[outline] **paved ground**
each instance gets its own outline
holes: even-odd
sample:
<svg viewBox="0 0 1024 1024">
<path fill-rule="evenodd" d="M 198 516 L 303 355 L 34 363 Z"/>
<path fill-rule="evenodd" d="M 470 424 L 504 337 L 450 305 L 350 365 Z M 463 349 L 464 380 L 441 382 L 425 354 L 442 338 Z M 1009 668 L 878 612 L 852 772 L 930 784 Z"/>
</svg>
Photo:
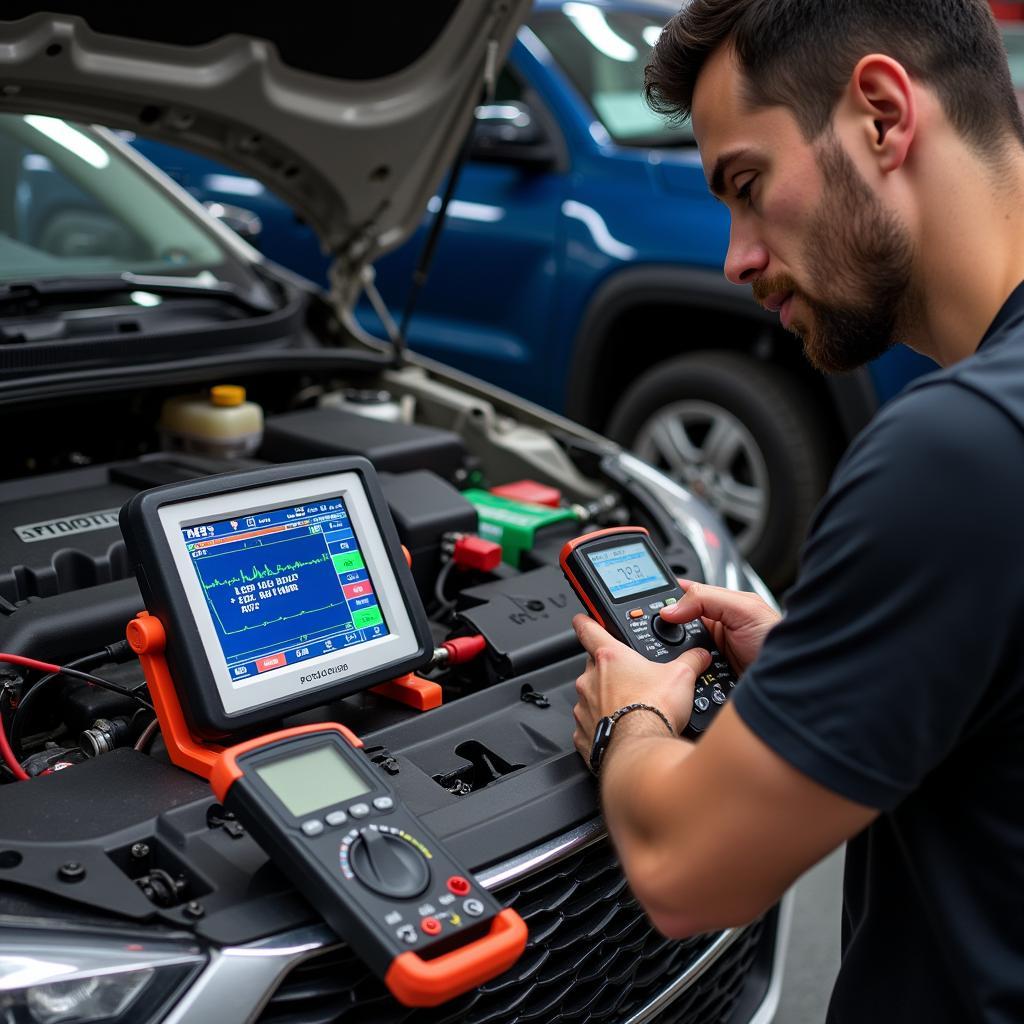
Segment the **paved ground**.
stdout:
<svg viewBox="0 0 1024 1024">
<path fill-rule="evenodd" d="M 792 927 L 785 968 L 780 1006 L 774 1024 L 823 1024 L 830 991 L 838 968 L 840 949 L 840 915 L 843 854 L 841 849 L 810 871 L 797 883 Z"/>
</svg>

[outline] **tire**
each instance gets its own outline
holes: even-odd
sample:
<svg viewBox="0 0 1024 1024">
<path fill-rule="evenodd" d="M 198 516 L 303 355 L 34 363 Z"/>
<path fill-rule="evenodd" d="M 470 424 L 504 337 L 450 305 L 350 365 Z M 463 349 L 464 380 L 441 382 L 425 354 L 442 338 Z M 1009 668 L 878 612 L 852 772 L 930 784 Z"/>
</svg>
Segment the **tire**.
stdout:
<svg viewBox="0 0 1024 1024">
<path fill-rule="evenodd" d="M 605 433 L 705 498 L 725 519 L 745 556 L 770 587 L 778 590 L 792 582 L 809 520 L 826 487 L 830 468 L 826 428 L 811 398 L 794 378 L 778 367 L 735 352 L 704 351 L 688 354 L 652 367 L 630 386 L 612 411 Z"/>
</svg>

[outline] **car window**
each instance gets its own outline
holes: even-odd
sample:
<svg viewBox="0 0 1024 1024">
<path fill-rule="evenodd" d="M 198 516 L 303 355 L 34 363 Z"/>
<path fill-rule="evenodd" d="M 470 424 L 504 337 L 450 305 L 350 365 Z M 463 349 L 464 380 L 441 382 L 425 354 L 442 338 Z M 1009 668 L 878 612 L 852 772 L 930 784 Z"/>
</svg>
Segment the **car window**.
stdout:
<svg viewBox="0 0 1024 1024">
<path fill-rule="evenodd" d="M 0 280 L 116 273 L 190 273 L 219 267 L 226 261 L 225 252 L 215 240 L 98 133 L 52 116 L 0 114 Z"/>
<path fill-rule="evenodd" d="M 649 109 L 643 97 L 644 69 L 663 26 L 666 17 L 641 10 L 614 10 L 580 2 L 565 2 L 558 9 L 535 12 L 528 24 L 587 101 L 615 141 L 624 145 L 684 145 L 692 142 L 693 136 L 688 123 L 673 125 Z"/>
<path fill-rule="evenodd" d="M 1003 37 L 1007 52 L 1012 79 L 1019 101 L 1024 107 L 1024 27 L 1006 25 L 1003 29 Z"/>
</svg>

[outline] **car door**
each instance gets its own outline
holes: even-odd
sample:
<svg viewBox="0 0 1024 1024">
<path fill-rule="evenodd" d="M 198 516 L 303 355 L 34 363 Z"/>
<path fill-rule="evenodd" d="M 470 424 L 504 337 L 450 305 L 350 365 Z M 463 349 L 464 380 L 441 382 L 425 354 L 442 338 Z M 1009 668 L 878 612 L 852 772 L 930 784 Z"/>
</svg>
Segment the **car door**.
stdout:
<svg viewBox="0 0 1024 1024">
<path fill-rule="evenodd" d="M 557 251 L 561 208 L 568 191 L 568 168 L 556 123 L 516 67 L 514 60 L 500 75 L 492 108 L 516 102 L 525 104 L 538 121 L 543 138 L 549 145 L 550 159 L 537 158 L 538 150 L 517 156 L 509 146 L 483 160 L 477 146 L 463 168 L 429 271 L 429 278 L 419 294 L 408 332 L 411 348 L 530 398 L 538 395 L 538 361 L 542 358 L 557 280 Z M 377 286 L 395 319 L 400 320 L 420 254 L 440 204 L 443 184 L 431 201 L 419 229 L 405 245 L 376 262 Z M 384 327 L 364 297 L 357 312 L 362 323 L 378 335 Z"/>
</svg>

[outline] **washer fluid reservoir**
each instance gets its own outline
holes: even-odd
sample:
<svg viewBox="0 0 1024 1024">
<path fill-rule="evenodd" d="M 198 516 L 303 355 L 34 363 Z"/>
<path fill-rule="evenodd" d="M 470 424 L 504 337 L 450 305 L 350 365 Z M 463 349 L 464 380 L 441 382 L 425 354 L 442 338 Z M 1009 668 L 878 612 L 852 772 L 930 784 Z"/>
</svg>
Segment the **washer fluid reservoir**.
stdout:
<svg viewBox="0 0 1024 1024">
<path fill-rule="evenodd" d="M 165 450 L 223 457 L 241 457 L 250 455 L 258 449 L 263 437 L 264 418 L 261 406 L 246 399 L 245 387 L 233 385 L 216 385 L 205 395 L 178 396 L 167 400 L 163 405 L 159 427 L 162 446 Z"/>
</svg>

